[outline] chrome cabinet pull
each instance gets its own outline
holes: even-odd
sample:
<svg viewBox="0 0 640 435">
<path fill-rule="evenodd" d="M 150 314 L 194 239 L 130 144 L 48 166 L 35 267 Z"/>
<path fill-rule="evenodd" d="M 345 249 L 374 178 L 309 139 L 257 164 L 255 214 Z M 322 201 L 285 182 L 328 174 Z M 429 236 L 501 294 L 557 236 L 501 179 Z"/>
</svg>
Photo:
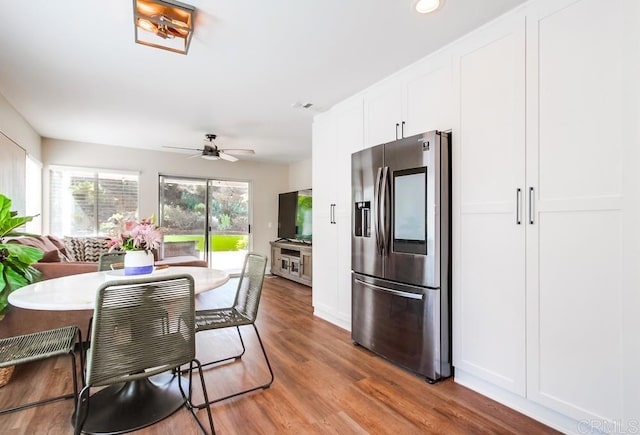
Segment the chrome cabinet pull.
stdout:
<svg viewBox="0 0 640 435">
<path fill-rule="evenodd" d="M 534 188 L 530 186 L 529 191 L 529 224 L 534 224 L 534 217 L 533 206 L 534 198 L 533 200 Z"/>
<path fill-rule="evenodd" d="M 517 187 L 516 194 L 516 224 L 519 225 L 521 224 L 521 213 L 520 203 L 521 189 Z"/>
<path fill-rule="evenodd" d="M 336 224 L 335 217 L 335 208 L 336 204 L 330 204 L 330 224 Z"/>
<path fill-rule="evenodd" d="M 401 138 L 402 138 L 406 137 L 404 135 L 404 131 L 405 121 L 402 121 L 401 126 Z"/>
<path fill-rule="evenodd" d="M 395 137 L 397 141 L 399 139 L 398 134 L 399 123 L 396 123 L 395 126 Z"/>
</svg>

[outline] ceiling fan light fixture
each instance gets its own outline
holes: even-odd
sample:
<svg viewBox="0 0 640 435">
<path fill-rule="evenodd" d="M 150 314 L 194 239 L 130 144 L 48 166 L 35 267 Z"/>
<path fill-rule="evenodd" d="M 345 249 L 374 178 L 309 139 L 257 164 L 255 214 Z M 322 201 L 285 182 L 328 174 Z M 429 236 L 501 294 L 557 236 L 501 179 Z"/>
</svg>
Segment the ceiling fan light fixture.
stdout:
<svg viewBox="0 0 640 435">
<path fill-rule="evenodd" d="M 219 160 L 222 158 L 218 155 L 207 155 L 203 154 L 202 156 L 201 154 L 201 158 L 208 160 Z"/>
<path fill-rule="evenodd" d="M 419 13 L 423 14 L 427 14 L 435 11 L 440 7 L 441 1 L 439 0 L 418 0 L 415 4 L 415 10 Z"/>
<path fill-rule="evenodd" d="M 187 55 L 193 32 L 193 23 L 195 7 L 173 0 L 133 0 L 134 16 L 135 42 L 140 44 Z"/>
</svg>

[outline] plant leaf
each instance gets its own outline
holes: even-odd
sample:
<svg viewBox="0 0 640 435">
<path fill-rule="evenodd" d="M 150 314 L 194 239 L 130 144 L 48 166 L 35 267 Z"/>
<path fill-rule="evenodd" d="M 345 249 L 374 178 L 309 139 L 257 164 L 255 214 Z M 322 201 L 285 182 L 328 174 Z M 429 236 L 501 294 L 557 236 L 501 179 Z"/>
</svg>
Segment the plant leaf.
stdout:
<svg viewBox="0 0 640 435">
<path fill-rule="evenodd" d="M 0 249 L 5 249 L 9 252 L 9 257 L 22 263 L 25 263 L 27 266 L 36 262 L 42 259 L 44 254 L 42 250 L 34 247 L 24 245 L 9 243 L 11 244 L 0 244 Z"/>
</svg>

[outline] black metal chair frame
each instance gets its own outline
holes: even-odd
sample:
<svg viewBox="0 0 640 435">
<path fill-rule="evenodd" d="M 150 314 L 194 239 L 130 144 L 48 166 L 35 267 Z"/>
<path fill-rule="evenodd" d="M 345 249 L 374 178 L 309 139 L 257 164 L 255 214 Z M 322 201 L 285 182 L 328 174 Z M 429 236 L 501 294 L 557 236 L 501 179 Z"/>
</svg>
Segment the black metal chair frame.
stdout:
<svg viewBox="0 0 640 435">
<path fill-rule="evenodd" d="M 82 343 L 82 337 L 80 329 L 74 325 L 60 328 L 12 337 L 0 339 L 0 367 L 16 366 L 30 362 L 39 361 L 62 355 L 70 355 L 74 393 L 71 393 L 0 410 L 0 415 L 2 415 L 21 410 L 62 400 L 74 398 L 74 408 L 78 402 L 78 387 L 75 351 L 76 343 Z M 81 375 L 84 370 L 84 362 L 82 350 L 80 350 Z M 51 340 L 52 336 L 59 341 L 55 343 L 42 342 L 47 339 Z"/>
<path fill-rule="evenodd" d="M 272 384 L 274 380 L 274 373 L 265 349 L 263 341 L 255 324 L 255 319 L 257 315 L 267 261 L 266 257 L 253 253 L 249 253 L 246 257 L 237 290 L 234 302 L 233 307 L 219 309 L 203 310 L 196 311 L 196 333 L 206 331 L 235 327 L 242 347 L 242 351 L 236 355 L 201 364 L 203 368 L 228 361 L 241 359 L 247 350 L 239 327 L 250 325 L 253 327 L 269 372 L 269 379 L 266 383 L 212 400 L 206 400 L 202 403 L 193 406 L 200 409 L 221 401 L 258 390 L 263 389 L 268 389 Z M 252 279 L 247 274 L 247 269 L 251 261 L 262 261 L 258 293 L 259 291 L 258 299 L 251 313 L 245 314 L 238 311 L 239 298 L 242 290 L 245 279 Z M 219 324 L 207 322 L 206 317 L 220 313 L 231 310 L 234 319 L 232 324 L 225 324 L 221 326 Z"/>
</svg>

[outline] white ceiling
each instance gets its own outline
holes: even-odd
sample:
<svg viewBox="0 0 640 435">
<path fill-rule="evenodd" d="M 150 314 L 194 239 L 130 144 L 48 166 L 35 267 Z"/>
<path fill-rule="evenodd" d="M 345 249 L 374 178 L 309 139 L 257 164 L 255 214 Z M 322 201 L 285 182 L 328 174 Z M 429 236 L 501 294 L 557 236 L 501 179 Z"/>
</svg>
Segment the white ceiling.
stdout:
<svg viewBox="0 0 640 435">
<path fill-rule="evenodd" d="M 132 0 L 0 0 L 3 22 L 0 38 L 0 92 L 20 112 L 42 137 L 160 150 L 162 146 L 201 147 L 205 133 L 217 133 L 220 148 L 255 148 L 257 160 L 292 162 L 310 157 L 312 116 L 426 55 L 523 2 L 525 0 L 446 0 L 442 9 L 428 16 L 414 13 L 411 0 L 185 0 L 197 8 L 194 36 L 187 56 L 134 44 Z M 312 102 L 315 110 L 293 109 L 293 102 Z"/>
</svg>

